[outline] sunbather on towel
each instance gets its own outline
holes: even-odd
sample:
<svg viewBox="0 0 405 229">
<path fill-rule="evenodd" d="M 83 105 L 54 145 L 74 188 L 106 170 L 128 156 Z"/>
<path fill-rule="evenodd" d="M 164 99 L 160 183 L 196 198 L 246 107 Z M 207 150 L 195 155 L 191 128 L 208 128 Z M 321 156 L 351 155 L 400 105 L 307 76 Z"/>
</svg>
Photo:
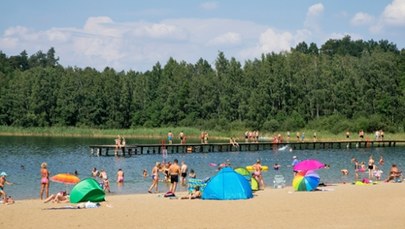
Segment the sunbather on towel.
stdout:
<svg viewBox="0 0 405 229">
<path fill-rule="evenodd" d="M 193 192 L 186 196 L 179 198 L 182 199 L 197 199 L 201 198 L 200 186 L 196 186 Z"/>
</svg>

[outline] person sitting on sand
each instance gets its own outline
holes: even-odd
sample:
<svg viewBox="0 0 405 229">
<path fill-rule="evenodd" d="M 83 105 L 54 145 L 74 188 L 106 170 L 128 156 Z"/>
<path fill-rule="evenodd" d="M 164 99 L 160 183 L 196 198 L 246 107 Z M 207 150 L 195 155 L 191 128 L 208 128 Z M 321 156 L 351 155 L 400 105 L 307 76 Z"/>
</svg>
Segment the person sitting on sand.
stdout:
<svg viewBox="0 0 405 229">
<path fill-rule="evenodd" d="M 389 177 L 384 181 L 386 182 L 388 182 L 392 180 L 398 181 L 396 180 L 399 179 L 401 177 L 402 173 L 398 168 L 396 164 L 392 164 L 390 171 Z"/>
<path fill-rule="evenodd" d="M 66 191 L 61 191 L 63 192 L 58 192 L 57 194 L 53 194 L 51 195 L 46 199 L 45 199 L 44 203 L 47 203 L 51 201 L 54 203 L 68 203 L 70 200 L 69 196 Z"/>
<path fill-rule="evenodd" d="M 193 192 L 186 196 L 179 198 L 182 199 L 200 199 L 202 195 L 200 190 L 200 186 L 196 186 Z"/>
<path fill-rule="evenodd" d="M 15 200 L 10 196 L 8 196 L 7 201 L 5 204 L 8 205 L 16 203 L 15 202 Z"/>
</svg>

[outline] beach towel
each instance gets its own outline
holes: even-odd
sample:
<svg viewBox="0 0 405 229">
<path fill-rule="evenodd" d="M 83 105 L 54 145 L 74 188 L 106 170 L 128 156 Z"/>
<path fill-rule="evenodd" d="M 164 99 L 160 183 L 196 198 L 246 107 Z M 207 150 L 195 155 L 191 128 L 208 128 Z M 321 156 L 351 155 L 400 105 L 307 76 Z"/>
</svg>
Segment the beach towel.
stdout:
<svg viewBox="0 0 405 229">
<path fill-rule="evenodd" d="M 207 179 L 201 179 L 193 178 L 189 178 L 188 181 L 188 192 L 191 193 L 195 190 L 195 187 L 199 186 L 200 188 L 200 192 L 203 193 L 204 189 L 205 188 L 207 184 L 207 180 L 209 180 L 209 178 Z"/>
</svg>

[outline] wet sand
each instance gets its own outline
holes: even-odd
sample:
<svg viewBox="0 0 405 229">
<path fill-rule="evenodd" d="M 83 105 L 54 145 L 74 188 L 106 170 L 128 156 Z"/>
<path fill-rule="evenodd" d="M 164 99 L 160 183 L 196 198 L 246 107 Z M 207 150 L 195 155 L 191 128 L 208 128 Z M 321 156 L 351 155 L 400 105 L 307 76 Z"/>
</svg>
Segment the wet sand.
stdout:
<svg viewBox="0 0 405 229">
<path fill-rule="evenodd" d="M 41 200 L 16 200 L 16 204 L 0 206 L 1 219 L 0 228 L 145 228 L 287 228 L 404 228 L 405 222 L 403 215 L 405 211 L 405 183 L 381 183 L 374 185 L 366 185 L 362 186 L 349 184 L 332 185 L 325 187 L 319 187 L 325 191 L 303 192 L 296 192 L 290 187 L 279 189 L 268 188 L 254 193 L 254 198 L 248 200 L 228 201 L 167 199 L 160 194 L 106 195 L 106 202 L 102 202 L 100 208 L 82 209 L 67 209 L 45 210 L 47 208 L 58 208 L 75 204 L 51 203 L 44 204 Z M 178 193 L 177 196 L 181 196 L 186 193 Z"/>
</svg>

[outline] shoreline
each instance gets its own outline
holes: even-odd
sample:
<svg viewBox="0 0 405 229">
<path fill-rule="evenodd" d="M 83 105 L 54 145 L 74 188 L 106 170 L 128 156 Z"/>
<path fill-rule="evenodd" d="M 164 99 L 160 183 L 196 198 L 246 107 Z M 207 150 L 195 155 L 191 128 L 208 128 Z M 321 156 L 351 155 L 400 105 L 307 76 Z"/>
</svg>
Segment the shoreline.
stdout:
<svg viewBox="0 0 405 229">
<path fill-rule="evenodd" d="M 0 225 L 5 228 L 51 228 L 55 227 L 62 228 L 82 227 L 87 228 L 109 228 L 113 227 L 130 228 L 247 228 L 253 226 L 257 228 L 272 228 L 276 227 L 287 228 L 382 228 L 401 228 L 405 223 L 402 213 L 405 209 L 405 197 L 403 193 L 404 183 L 380 183 L 376 185 L 367 185 L 361 186 L 349 184 L 336 184 L 320 188 L 325 191 L 303 192 L 295 192 L 291 186 L 281 189 L 268 188 L 263 191 L 256 191 L 252 199 L 231 201 L 217 200 L 183 200 L 163 198 L 156 194 L 106 195 L 106 201 L 101 203 L 101 207 L 94 209 L 56 209 L 71 204 L 42 203 L 39 199 L 21 200 L 16 200 L 16 204 L 0 206 L 4 220 L 0 221 Z M 44 208 L 56 208 L 49 210 L 44 210 Z M 184 193 L 178 193 L 179 197 Z"/>
</svg>

